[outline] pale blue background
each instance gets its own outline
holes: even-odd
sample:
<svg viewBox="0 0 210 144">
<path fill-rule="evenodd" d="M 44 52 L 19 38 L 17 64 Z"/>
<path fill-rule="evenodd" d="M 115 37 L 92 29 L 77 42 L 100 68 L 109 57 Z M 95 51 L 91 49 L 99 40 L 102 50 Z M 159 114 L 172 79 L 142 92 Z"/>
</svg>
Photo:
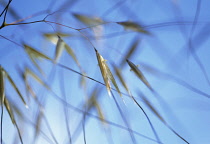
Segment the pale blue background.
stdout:
<svg viewBox="0 0 210 144">
<path fill-rule="evenodd" d="M 91 38 L 93 34 L 90 29 L 83 30 L 103 57 L 107 60 L 110 67 L 112 63 L 119 64 L 124 57 L 133 40 L 137 38 L 141 40 L 137 50 L 130 60 L 139 66 L 152 86 L 163 98 L 168 104 L 174 113 L 179 122 L 165 114 L 155 97 L 139 79 L 130 70 L 129 66 L 125 65 L 122 71 L 124 77 L 133 95 L 139 97 L 138 91 L 142 92 L 162 115 L 171 127 L 192 144 L 206 144 L 210 143 L 210 116 L 209 112 L 210 108 L 210 102 L 208 98 L 193 92 L 177 84 L 158 75 L 153 75 L 141 66 L 141 64 L 148 64 L 160 70 L 183 80 L 200 90 L 206 93 L 210 93 L 209 86 L 200 68 L 187 50 L 186 43 L 189 37 L 192 25 L 178 25 L 148 29 L 152 34 L 152 36 L 148 36 L 134 32 L 127 33 L 122 26 L 115 23 L 111 23 L 100 26 L 103 30 L 101 39 L 96 40 Z M 49 7 L 50 13 L 60 10 L 46 19 L 60 23 L 76 28 L 87 27 L 73 17 L 71 13 L 83 14 L 91 16 L 99 17 L 108 22 L 134 21 L 142 25 L 147 25 L 169 22 L 183 21 L 192 23 L 194 19 L 197 4 L 197 0 L 141 0 L 143 1 L 132 0 L 122 1 L 122 4 L 115 8 L 106 15 L 103 14 L 118 2 L 109 0 L 105 1 L 99 0 L 80 0 L 73 2 L 72 6 L 66 1 L 61 0 L 52 2 L 49 0 L 40 1 L 24 0 L 13 0 L 10 6 L 16 11 L 20 18 L 24 18 Z M 83 109 L 85 93 L 89 96 L 97 84 L 100 91 L 99 102 L 107 120 L 125 126 L 113 100 L 108 95 L 105 87 L 87 79 L 87 91 L 83 91 L 80 85 L 80 76 L 69 71 L 56 67 L 56 73 L 53 77 L 49 79 L 48 83 L 56 93 L 60 96 L 62 95 L 59 82 L 61 71 L 64 73 L 66 94 L 68 102 L 74 106 Z M 0 35 L 4 36 L 20 44 L 25 43 L 31 46 L 53 58 L 54 54 L 55 46 L 44 38 L 41 34 L 54 31 L 50 25 L 42 23 L 28 25 L 14 26 L 6 27 L 0 30 Z M 40 77 L 40 73 L 33 67 L 24 50 L 20 47 L 2 38 L 0 40 L 0 63 L 11 76 L 22 91 L 26 99 L 24 86 L 18 73 L 17 67 L 23 68 L 25 64 L 29 65 Z M 103 82 L 99 69 L 93 47 L 76 31 L 68 28 L 58 27 L 63 32 L 78 35 L 63 39 L 74 49 L 78 59 L 88 76 Z M 59 143 L 67 143 L 67 134 L 62 104 L 53 98 L 52 94 L 40 87 L 38 83 L 34 83 L 33 87 L 39 98 L 46 100 L 45 113 L 56 138 Z M 208 75 L 210 71 L 209 60 L 210 50 L 208 21 L 210 17 L 209 12 L 210 1 L 203 0 L 201 4 L 200 14 L 198 19 L 198 23 L 192 36 L 192 42 L 197 54 L 205 68 Z M 115 91 L 114 94 L 117 99 L 133 130 L 151 138 L 155 139 L 150 127 L 144 115 L 129 97 L 124 96 L 126 106 Z M 165 144 L 180 144 L 184 142 L 170 131 L 147 107 L 139 98 L 138 101 L 146 111 L 152 122 L 161 140 Z M 86 129 L 86 139 L 88 144 L 104 144 L 111 143 L 107 140 L 103 125 L 98 121 L 87 116 Z M 34 122 L 36 115 L 36 107 L 32 98 L 29 104 L 29 109 L 26 110 L 13 89 L 8 83 L 6 83 L 8 98 L 24 111 L 24 115 Z M 110 125 L 104 125 L 111 135 L 115 144 L 128 143 L 132 143 L 128 132 Z M 6 144 L 12 143 L 17 135 L 17 133 L 11 122 L 7 113 L 5 112 L 3 124 L 3 139 Z M 69 108 L 69 125 L 73 133 L 81 119 L 82 115 Z M 27 123 L 24 125 L 23 140 L 26 143 L 33 143 L 34 127 Z M 67 54 L 63 54 L 59 62 L 78 71 L 80 70 Z M 76 137 L 73 137 L 73 143 L 78 144 L 84 143 L 83 138 L 82 127 Z M 139 136 L 135 135 L 136 143 L 151 144 L 156 143 Z M 49 75 L 53 64 L 43 60 L 42 68 Z M 43 18 L 48 14 L 44 13 L 43 15 L 35 17 L 26 21 L 26 22 L 44 19 Z M 12 17 L 11 13 L 8 14 L 6 23 L 10 23 L 19 19 Z M 36 142 L 40 144 L 47 143 L 41 133 Z M 42 130 L 52 139 L 43 121 Z M 17 117 L 18 124 L 23 128 L 23 122 Z M 116 78 L 121 90 L 126 93 L 117 78 Z M 120 33 L 112 37 L 108 37 L 111 33 Z M 97 111 L 93 110 L 90 112 L 97 116 Z M 15 143 L 18 143 L 18 138 L 16 138 Z M 5 8 L 1 6 L 1 11 Z M 57 25 L 52 25 L 55 29 Z"/>
</svg>

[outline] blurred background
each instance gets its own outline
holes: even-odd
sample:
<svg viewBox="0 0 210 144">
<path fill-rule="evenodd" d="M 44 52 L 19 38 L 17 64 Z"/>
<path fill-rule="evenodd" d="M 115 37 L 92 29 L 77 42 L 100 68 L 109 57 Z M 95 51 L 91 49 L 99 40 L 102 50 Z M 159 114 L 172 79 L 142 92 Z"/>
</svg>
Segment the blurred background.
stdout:
<svg viewBox="0 0 210 144">
<path fill-rule="evenodd" d="M 184 143 L 199 144 L 206 144 L 210 142 L 210 113 L 210 92 L 209 88 L 210 84 L 209 76 L 210 68 L 209 63 L 210 47 L 209 9 L 210 1 L 204 0 L 146 0 L 142 1 L 132 0 L 87 0 L 44 0 L 29 1 L 21 0 L 0 0 L 1 24 L 0 37 L 1 93 L 1 142 L 5 144 L 15 144 L 20 143 L 35 144 L 67 144 L 119 144 L 123 143 L 132 144 L 153 144 L 157 143 L 170 144 L 180 144 Z"/>
</svg>

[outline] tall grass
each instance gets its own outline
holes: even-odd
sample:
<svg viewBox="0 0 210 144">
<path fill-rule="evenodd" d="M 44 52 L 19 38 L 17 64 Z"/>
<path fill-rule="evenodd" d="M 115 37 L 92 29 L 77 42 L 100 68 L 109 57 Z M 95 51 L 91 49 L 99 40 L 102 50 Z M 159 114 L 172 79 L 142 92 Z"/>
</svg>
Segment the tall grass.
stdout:
<svg viewBox="0 0 210 144">
<path fill-rule="evenodd" d="M 208 49 L 209 42 L 208 37 L 209 32 L 208 23 L 207 6 L 210 2 L 198 0 L 189 2 L 172 0 L 168 1 L 128 1 L 124 0 L 116 1 L 75 1 L 71 0 L 53 1 L 38 1 L 30 2 L 26 1 L 2 0 L 1 4 L 0 49 L 0 84 L 1 106 L 1 143 L 65 143 L 106 144 L 131 143 L 135 144 L 142 143 L 148 144 L 157 143 L 174 143 L 206 143 L 210 141 L 208 132 L 209 104 L 209 76 L 208 59 L 210 51 Z"/>
</svg>

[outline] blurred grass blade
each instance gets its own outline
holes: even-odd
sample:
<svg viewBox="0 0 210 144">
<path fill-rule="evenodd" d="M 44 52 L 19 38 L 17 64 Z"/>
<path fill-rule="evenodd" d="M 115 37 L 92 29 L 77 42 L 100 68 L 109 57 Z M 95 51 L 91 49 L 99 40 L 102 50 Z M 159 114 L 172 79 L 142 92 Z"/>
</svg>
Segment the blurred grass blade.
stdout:
<svg viewBox="0 0 210 144">
<path fill-rule="evenodd" d="M 32 55 L 29 55 L 30 58 L 34 65 L 38 70 L 40 72 L 43 74 L 44 74 L 44 73 L 41 68 L 38 64 L 35 59 Z"/>
<path fill-rule="evenodd" d="M 61 37 L 67 37 L 72 36 L 70 34 L 66 33 L 61 33 L 57 32 L 59 33 L 44 33 L 43 35 L 46 39 L 50 41 L 54 44 L 56 44 L 58 40 L 58 36 Z"/>
<path fill-rule="evenodd" d="M 138 47 L 140 41 L 139 38 L 135 38 L 135 39 L 132 43 L 130 47 L 129 49 L 128 47 L 128 52 L 126 52 L 125 58 L 124 60 L 123 58 L 120 64 L 122 66 L 124 66 L 125 62 L 126 63 L 125 59 L 127 59 L 129 59 L 134 53 Z"/>
<path fill-rule="evenodd" d="M 39 112 L 36 118 L 35 123 L 36 124 L 34 136 L 34 143 L 36 141 L 40 133 L 41 129 L 42 120 L 43 116 L 42 111 L 39 110 Z"/>
<path fill-rule="evenodd" d="M 121 73 L 119 69 L 115 66 L 114 67 L 115 72 L 121 83 L 126 90 L 129 94 L 130 96 L 130 91 Z"/>
<path fill-rule="evenodd" d="M 12 122 L 15 126 L 18 132 L 18 134 L 21 144 L 23 144 L 22 137 L 20 131 L 20 129 L 19 129 L 15 119 L 13 111 L 8 100 L 6 99 L 5 98 L 4 104 L 9 115 Z M 19 114 L 18 112 L 17 114 Z"/>
<path fill-rule="evenodd" d="M 210 94 L 207 93 L 199 89 L 198 88 L 191 85 L 185 81 L 181 79 L 179 79 L 179 78 L 164 72 L 157 69 L 147 64 L 143 63 L 141 63 L 141 67 L 142 65 L 144 69 L 154 75 L 159 78 L 164 78 L 168 80 L 170 80 L 186 88 L 186 89 L 190 89 L 189 90 L 203 96 L 210 98 Z"/>
<path fill-rule="evenodd" d="M 88 112 L 89 110 L 90 112 L 91 107 L 92 109 L 94 105 L 95 100 L 96 101 L 98 94 L 97 88 L 96 90 L 95 88 L 91 94 L 90 99 L 89 97 L 86 104 L 85 102 L 83 107 L 85 108 L 86 106 Z"/>
<path fill-rule="evenodd" d="M 5 93 L 4 78 L 4 71 L 2 67 L 0 65 L 0 94 L 1 104 L 3 104 L 4 103 Z"/>
<path fill-rule="evenodd" d="M 50 58 L 44 54 L 31 47 L 27 45 L 24 45 L 26 52 L 30 55 L 35 58 L 41 58 L 51 60 L 51 58 Z"/>
<path fill-rule="evenodd" d="M 147 32 L 149 31 L 143 29 L 142 26 L 141 26 L 138 24 L 134 22 L 128 21 L 124 21 L 126 22 L 117 22 L 117 24 L 122 25 L 125 29 L 129 29 L 134 31 L 146 34 L 150 34 L 150 32 Z"/>
<path fill-rule="evenodd" d="M 8 101 L 11 108 L 12 108 L 12 112 L 17 116 L 19 116 L 19 118 L 24 119 L 24 116 L 20 108 L 17 106 L 18 104 L 11 101 L 7 98 L 7 102 Z"/>
<path fill-rule="evenodd" d="M 91 17 L 87 16 L 74 13 L 73 16 L 80 21 L 86 25 L 90 26 L 88 25 L 93 25 L 98 24 L 104 22 L 102 20 L 96 17 Z"/>
<path fill-rule="evenodd" d="M 120 91 L 114 78 L 107 64 L 106 65 L 106 60 L 100 55 L 96 49 L 95 49 L 98 62 L 101 72 L 103 78 L 107 89 L 109 95 L 111 96 L 111 92 L 110 94 L 111 88 L 110 81 L 111 79 L 112 84 L 113 84 L 120 95 L 121 96 L 122 96 Z"/>
<path fill-rule="evenodd" d="M 157 111 L 150 103 L 146 98 L 145 96 L 141 96 L 143 101 L 144 101 L 144 102 L 156 116 L 165 124 L 166 124 L 165 120 L 163 118 Z"/>
<path fill-rule="evenodd" d="M 37 97 L 34 91 L 28 83 L 25 83 L 25 84 L 27 88 L 27 92 L 31 94 L 34 99 L 37 99 Z"/>
<path fill-rule="evenodd" d="M 97 100 L 95 100 L 94 105 L 96 109 L 99 116 L 99 117 L 102 121 L 102 123 L 105 119 L 103 112 L 100 106 L 100 104 L 98 104 Z M 103 124 L 104 124 L 104 123 L 103 122 Z"/>
<path fill-rule="evenodd" d="M 65 45 L 64 41 L 58 36 L 58 40 L 56 46 L 56 51 L 54 59 L 54 62 L 57 63 L 59 58 L 60 58 L 61 55 L 64 49 L 64 45 Z"/>
<path fill-rule="evenodd" d="M 13 87 L 17 93 L 24 104 L 25 104 L 26 108 L 28 108 L 28 107 L 21 93 L 12 79 L 8 73 L 4 70 L 6 76 L 10 83 Z"/>
<path fill-rule="evenodd" d="M 26 95 L 29 102 L 30 102 L 29 91 L 30 90 L 30 87 L 28 81 L 25 70 L 24 71 L 20 67 L 17 67 L 17 70 L 21 78 L 22 78 L 22 80 L 24 83 L 26 89 Z M 26 68 L 25 69 L 26 69 Z"/>
<path fill-rule="evenodd" d="M 122 95 L 115 80 L 109 68 L 105 62 L 104 60 L 104 63 L 106 67 L 107 72 L 109 80 L 111 80 L 112 83 L 120 95 L 121 97 Z"/>
<path fill-rule="evenodd" d="M 156 116 L 164 123 L 167 128 L 168 128 L 176 135 L 186 143 L 189 144 L 191 144 L 186 140 L 173 129 L 163 118 L 158 112 L 150 103 L 146 98 L 146 97 L 141 95 L 142 97 L 142 99 L 145 103 Z"/>
<path fill-rule="evenodd" d="M 149 89 L 153 91 L 152 87 L 151 86 L 144 76 L 142 72 L 139 70 L 137 66 L 127 59 L 128 60 L 126 60 L 128 64 L 131 68 L 131 70 L 135 71 L 134 72 L 140 79 Z"/>
<path fill-rule="evenodd" d="M 56 52 L 54 60 L 54 61 L 56 64 L 58 60 L 62 54 L 63 50 L 65 49 L 70 56 L 71 56 L 78 66 L 80 69 L 80 65 L 77 59 L 75 54 L 74 53 L 74 52 L 70 46 L 59 36 L 58 37 L 58 38 L 56 46 Z"/>
<path fill-rule="evenodd" d="M 81 76 L 80 79 L 80 86 L 84 87 L 86 90 L 87 83 L 86 78 L 83 76 Z M 84 73 L 83 71 L 82 75 L 86 75 L 85 71 Z"/>
<path fill-rule="evenodd" d="M 42 80 L 33 72 L 28 68 L 27 69 L 26 67 L 25 72 L 26 77 L 30 75 L 32 77 L 38 82 L 42 85 L 49 90 L 50 89 L 48 85 L 43 82 L 43 80 Z"/>
<path fill-rule="evenodd" d="M 35 66 L 42 74 L 44 74 L 42 70 L 38 64 L 36 60 L 41 58 L 50 60 L 51 61 L 52 61 L 51 58 L 50 58 L 44 54 L 27 45 L 24 44 L 25 50 L 28 55 Z"/>
<path fill-rule="evenodd" d="M 87 106 L 87 110 L 88 112 L 93 108 L 95 108 L 97 111 L 99 117 L 103 122 L 105 119 L 104 115 L 100 106 L 100 104 L 98 104 L 97 99 L 99 94 L 98 91 L 99 93 L 98 89 L 94 89 L 89 99 L 88 98 L 88 102 L 85 104 L 89 105 Z"/>
<path fill-rule="evenodd" d="M 74 52 L 70 46 L 66 44 L 64 45 L 66 52 L 67 50 L 67 53 L 71 56 L 78 66 L 79 68 L 80 66 L 80 65 L 77 59 L 75 54 L 74 53 Z"/>
<path fill-rule="evenodd" d="M 13 124 L 15 124 L 16 123 L 13 112 L 7 99 L 5 99 L 4 102 L 4 104 L 8 113 Z"/>
</svg>

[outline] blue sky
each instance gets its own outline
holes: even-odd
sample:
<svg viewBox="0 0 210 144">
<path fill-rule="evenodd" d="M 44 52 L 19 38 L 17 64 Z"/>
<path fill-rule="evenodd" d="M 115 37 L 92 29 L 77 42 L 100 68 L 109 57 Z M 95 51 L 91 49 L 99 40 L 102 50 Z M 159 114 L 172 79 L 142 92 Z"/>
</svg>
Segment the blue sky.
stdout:
<svg viewBox="0 0 210 144">
<path fill-rule="evenodd" d="M 73 106 L 85 111 L 84 104 L 94 90 L 98 90 L 97 101 L 106 120 L 115 123 L 113 124 L 105 124 L 91 116 L 86 115 L 85 130 L 86 142 L 91 144 L 122 143 L 134 143 L 131 138 L 129 132 L 125 130 L 127 126 L 116 106 L 114 99 L 108 95 L 105 86 L 86 78 L 85 85 L 81 85 L 81 76 L 73 72 L 52 63 L 44 59 L 38 62 L 45 75 L 40 73 L 30 60 L 22 44 L 28 45 L 54 59 L 56 45 L 42 35 L 56 31 L 71 35 L 62 38 L 73 50 L 82 68 L 87 76 L 104 83 L 97 60 L 94 46 L 107 62 L 120 89 L 124 94 L 128 94 L 114 71 L 113 64 L 119 68 L 132 94 L 143 108 L 149 117 L 162 143 L 178 144 L 185 143 L 167 127 L 161 121 L 142 100 L 142 93 L 160 114 L 169 126 L 190 143 L 195 144 L 206 144 L 210 142 L 209 126 L 209 116 L 210 104 L 209 99 L 198 91 L 209 94 L 209 85 L 206 77 L 209 77 L 210 68 L 208 63 L 210 51 L 208 47 L 210 43 L 208 36 L 209 32 L 208 23 L 210 16 L 208 12 L 209 1 L 201 1 L 200 11 L 196 11 L 199 0 L 162 0 L 130 1 L 126 0 L 118 1 L 99 1 L 95 0 L 59 1 L 42 0 L 33 1 L 13 0 L 5 21 L 9 24 L 22 18 L 33 17 L 22 22 L 31 22 L 41 20 L 50 13 L 47 19 L 48 23 L 41 22 L 30 24 L 6 26 L 0 30 L 0 64 L 11 76 L 22 93 L 30 109 L 26 109 L 13 88 L 6 80 L 6 94 L 8 99 L 21 109 L 25 117 L 35 124 L 38 110 L 37 104 L 32 97 L 28 98 L 23 81 L 17 69 L 23 70 L 26 65 L 38 76 L 52 88 L 53 92 L 47 90 L 32 78 L 28 80 L 38 98 L 42 103 L 45 110 L 46 118 L 58 143 L 68 143 L 68 132 L 66 128 L 64 106 L 56 97 L 63 99 L 66 94 L 66 100 L 71 106 L 66 108 L 68 112 L 68 123 L 72 136 L 73 143 L 78 144 L 84 143 L 84 134 L 81 124 L 77 133 L 73 134 L 82 120 L 84 115 L 71 107 Z M 157 140 L 144 114 L 129 96 L 123 95 L 123 101 L 117 92 L 113 91 L 115 97 L 132 130 L 136 132 L 134 136 L 136 143 L 152 144 L 157 143 L 142 136 Z M 120 67 L 122 61 L 135 41 L 139 41 L 136 50 L 129 59 L 140 69 L 154 90 L 155 94 L 149 90 L 135 74 L 127 63 Z M 9 116 L 4 108 L 3 129 L 3 140 L 6 144 L 14 141 L 20 144 L 15 127 L 11 122 Z M 33 143 L 34 126 L 15 115 L 19 126 L 23 134 L 23 143 Z M 105 23 L 79 31 L 75 29 L 88 27 L 72 14 L 82 15 L 100 19 Z M 115 22 L 131 21 L 144 27 L 152 35 L 148 35 L 127 29 Z M 59 63 L 77 71 L 81 70 L 70 55 L 64 52 L 60 58 Z M 37 138 L 36 143 L 49 143 L 44 136 L 46 134 L 49 139 L 54 142 L 46 122 L 42 120 L 41 127 L 42 133 Z M 99 114 L 94 106 L 89 112 L 95 116 Z M 196 55 L 192 54 L 189 50 L 189 40 L 191 43 Z M 197 25 L 192 29 L 193 21 L 197 12 Z M 48 10 L 37 16 L 33 15 L 44 10 Z M 202 66 L 194 59 L 197 55 Z M 168 104 L 160 102 L 158 95 Z M 4 4 L 1 3 L 0 11 L 4 10 Z M 11 10 L 12 10 L 19 16 L 15 18 Z M 148 69 L 149 65 L 154 70 Z M 119 124 L 120 128 L 114 124 Z M 72 29 L 64 26 L 73 27 Z"/>
</svg>

